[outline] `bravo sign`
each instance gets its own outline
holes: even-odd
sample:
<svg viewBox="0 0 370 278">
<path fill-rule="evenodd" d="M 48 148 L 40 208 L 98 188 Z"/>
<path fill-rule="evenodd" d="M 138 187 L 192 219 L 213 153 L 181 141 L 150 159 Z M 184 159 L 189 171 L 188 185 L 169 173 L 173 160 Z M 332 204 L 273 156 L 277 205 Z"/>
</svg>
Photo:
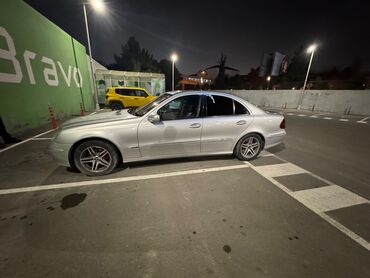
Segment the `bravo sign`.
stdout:
<svg viewBox="0 0 370 278">
<path fill-rule="evenodd" d="M 38 58 L 43 64 L 43 75 L 45 83 L 50 86 L 59 86 L 60 82 L 60 74 L 68 88 L 72 85 L 81 88 L 83 83 L 82 75 L 78 67 L 69 65 L 66 67 L 59 61 L 55 61 L 51 58 L 36 53 L 26 49 L 23 53 L 23 60 L 19 61 L 16 57 L 17 51 L 13 39 L 4 27 L 0 27 L 0 36 L 4 38 L 7 49 L 0 49 L 0 59 L 10 62 L 14 71 L 10 73 L 8 72 L 0 72 L 0 82 L 11 83 L 21 83 L 24 78 L 25 78 L 21 68 L 21 61 L 25 64 L 27 79 L 30 84 L 34 85 L 40 81 L 35 79 L 33 64 Z M 58 76 L 58 70 L 60 73 Z"/>
</svg>

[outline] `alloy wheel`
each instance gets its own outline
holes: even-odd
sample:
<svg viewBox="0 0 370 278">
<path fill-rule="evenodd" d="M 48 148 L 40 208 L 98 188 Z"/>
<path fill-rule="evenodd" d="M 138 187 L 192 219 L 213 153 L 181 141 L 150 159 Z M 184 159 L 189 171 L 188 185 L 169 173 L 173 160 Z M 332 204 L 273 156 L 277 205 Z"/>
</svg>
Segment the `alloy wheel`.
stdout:
<svg viewBox="0 0 370 278">
<path fill-rule="evenodd" d="M 242 155 L 244 157 L 248 159 L 249 159 L 255 156 L 259 152 L 261 145 L 260 147 L 260 142 L 257 137 L 251 136 L 244 140 L 240 146 L 240 152 Z"/>
<path fill-rule="evenodd" d="M 99 173 L 104 171 L 110 167 L 112 162 L 112 157 L 109 151 L 106 149 L 100 146 L 90 146 L 82 150 L 82 151 L 79 159 L 82 166 L 87 170 L 93 173 Z"/>
</svg>

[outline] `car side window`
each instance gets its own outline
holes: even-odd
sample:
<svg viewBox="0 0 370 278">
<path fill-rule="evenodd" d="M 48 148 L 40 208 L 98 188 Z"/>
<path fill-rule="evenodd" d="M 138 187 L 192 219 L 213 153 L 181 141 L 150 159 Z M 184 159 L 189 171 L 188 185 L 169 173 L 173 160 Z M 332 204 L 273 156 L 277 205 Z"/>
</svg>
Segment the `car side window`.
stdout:
<svg viewBox="0 0 370 278">
<path fill-rule="evenodd" d="M 133 95 L 133 91 L 129 89 L 116 89 L 116 91 L 115 89 L 116 93 L 124 96 L 131 96 Z"/>
<path fill-rule="evenodd" d="M 158 110 L 158 114 L 159 114 L 162 121 L 174 120 L 195 118 L 199 117 L 200 107 L 200 95 L 191 95 L 189 96 L 185 96 L 177 98 L 168 103 Z"/>
<path fill-rule="evenodd" d="M 147 97 L 147 94 L 142 90 L 136 90 L 135 93 L 136 96 L 141 97 Z"/>
<path fill-rule="evenodd" d="M 246 107 L 237 101 L 234 100 L 235 111 L 235 115 L 248 114 L 249 114 L 249 112 Z"/>
<path fill-rule="evenodd" d="M 218 116 L 233 115 L 234 113 L 233 103 L 233 99 L 226 97 L 214 95 L 208 95 L 207 98 L 207 116 Z"/>
</svg>

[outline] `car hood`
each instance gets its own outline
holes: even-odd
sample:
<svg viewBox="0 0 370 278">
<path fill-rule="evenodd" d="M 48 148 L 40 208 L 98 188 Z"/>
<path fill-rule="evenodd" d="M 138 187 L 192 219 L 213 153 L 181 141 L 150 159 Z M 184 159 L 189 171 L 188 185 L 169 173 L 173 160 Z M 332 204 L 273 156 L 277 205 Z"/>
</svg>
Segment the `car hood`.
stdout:
<svg viewBox="0 0 370 278">
<path fill-rule="evenodd" d="M 130 119 L 137 118 L 137 117 L 127 112 L 128 108 L 124 110 L 113 111 L 105 112 L 100 112 L 93 114 L 85 116 L 75 118 L 67 121 L 61 125 L 62 129 L 81 126 L 109 122 Z"/>
</svg>

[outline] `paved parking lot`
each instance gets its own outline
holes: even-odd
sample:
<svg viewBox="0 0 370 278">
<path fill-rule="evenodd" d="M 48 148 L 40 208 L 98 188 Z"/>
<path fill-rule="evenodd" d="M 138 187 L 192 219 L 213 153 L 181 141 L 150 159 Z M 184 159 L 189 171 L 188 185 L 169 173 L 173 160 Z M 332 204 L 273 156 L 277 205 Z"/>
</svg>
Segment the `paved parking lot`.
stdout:
<svg viewBox="0 0 370 278">
<path fill-rule="evenodd" d="M 262 153 L 259 159 L 246 164 L 230 156 L 225 156 L 157 161 L 125 165 L 109 176 L 94 178 L 75 173 L 55 164 L 46 151 L 52 133 L 40 130 L 41 135 L 15 147 L 0 151 L 0 277 L 366 277 L 370 276 L 370 190 L 370 164 L 369 159 L 370 125 L 351 122 L 333 121 L 305 116 L 286 115 L 288 134 L 284 145 Z"/>
</svg>

